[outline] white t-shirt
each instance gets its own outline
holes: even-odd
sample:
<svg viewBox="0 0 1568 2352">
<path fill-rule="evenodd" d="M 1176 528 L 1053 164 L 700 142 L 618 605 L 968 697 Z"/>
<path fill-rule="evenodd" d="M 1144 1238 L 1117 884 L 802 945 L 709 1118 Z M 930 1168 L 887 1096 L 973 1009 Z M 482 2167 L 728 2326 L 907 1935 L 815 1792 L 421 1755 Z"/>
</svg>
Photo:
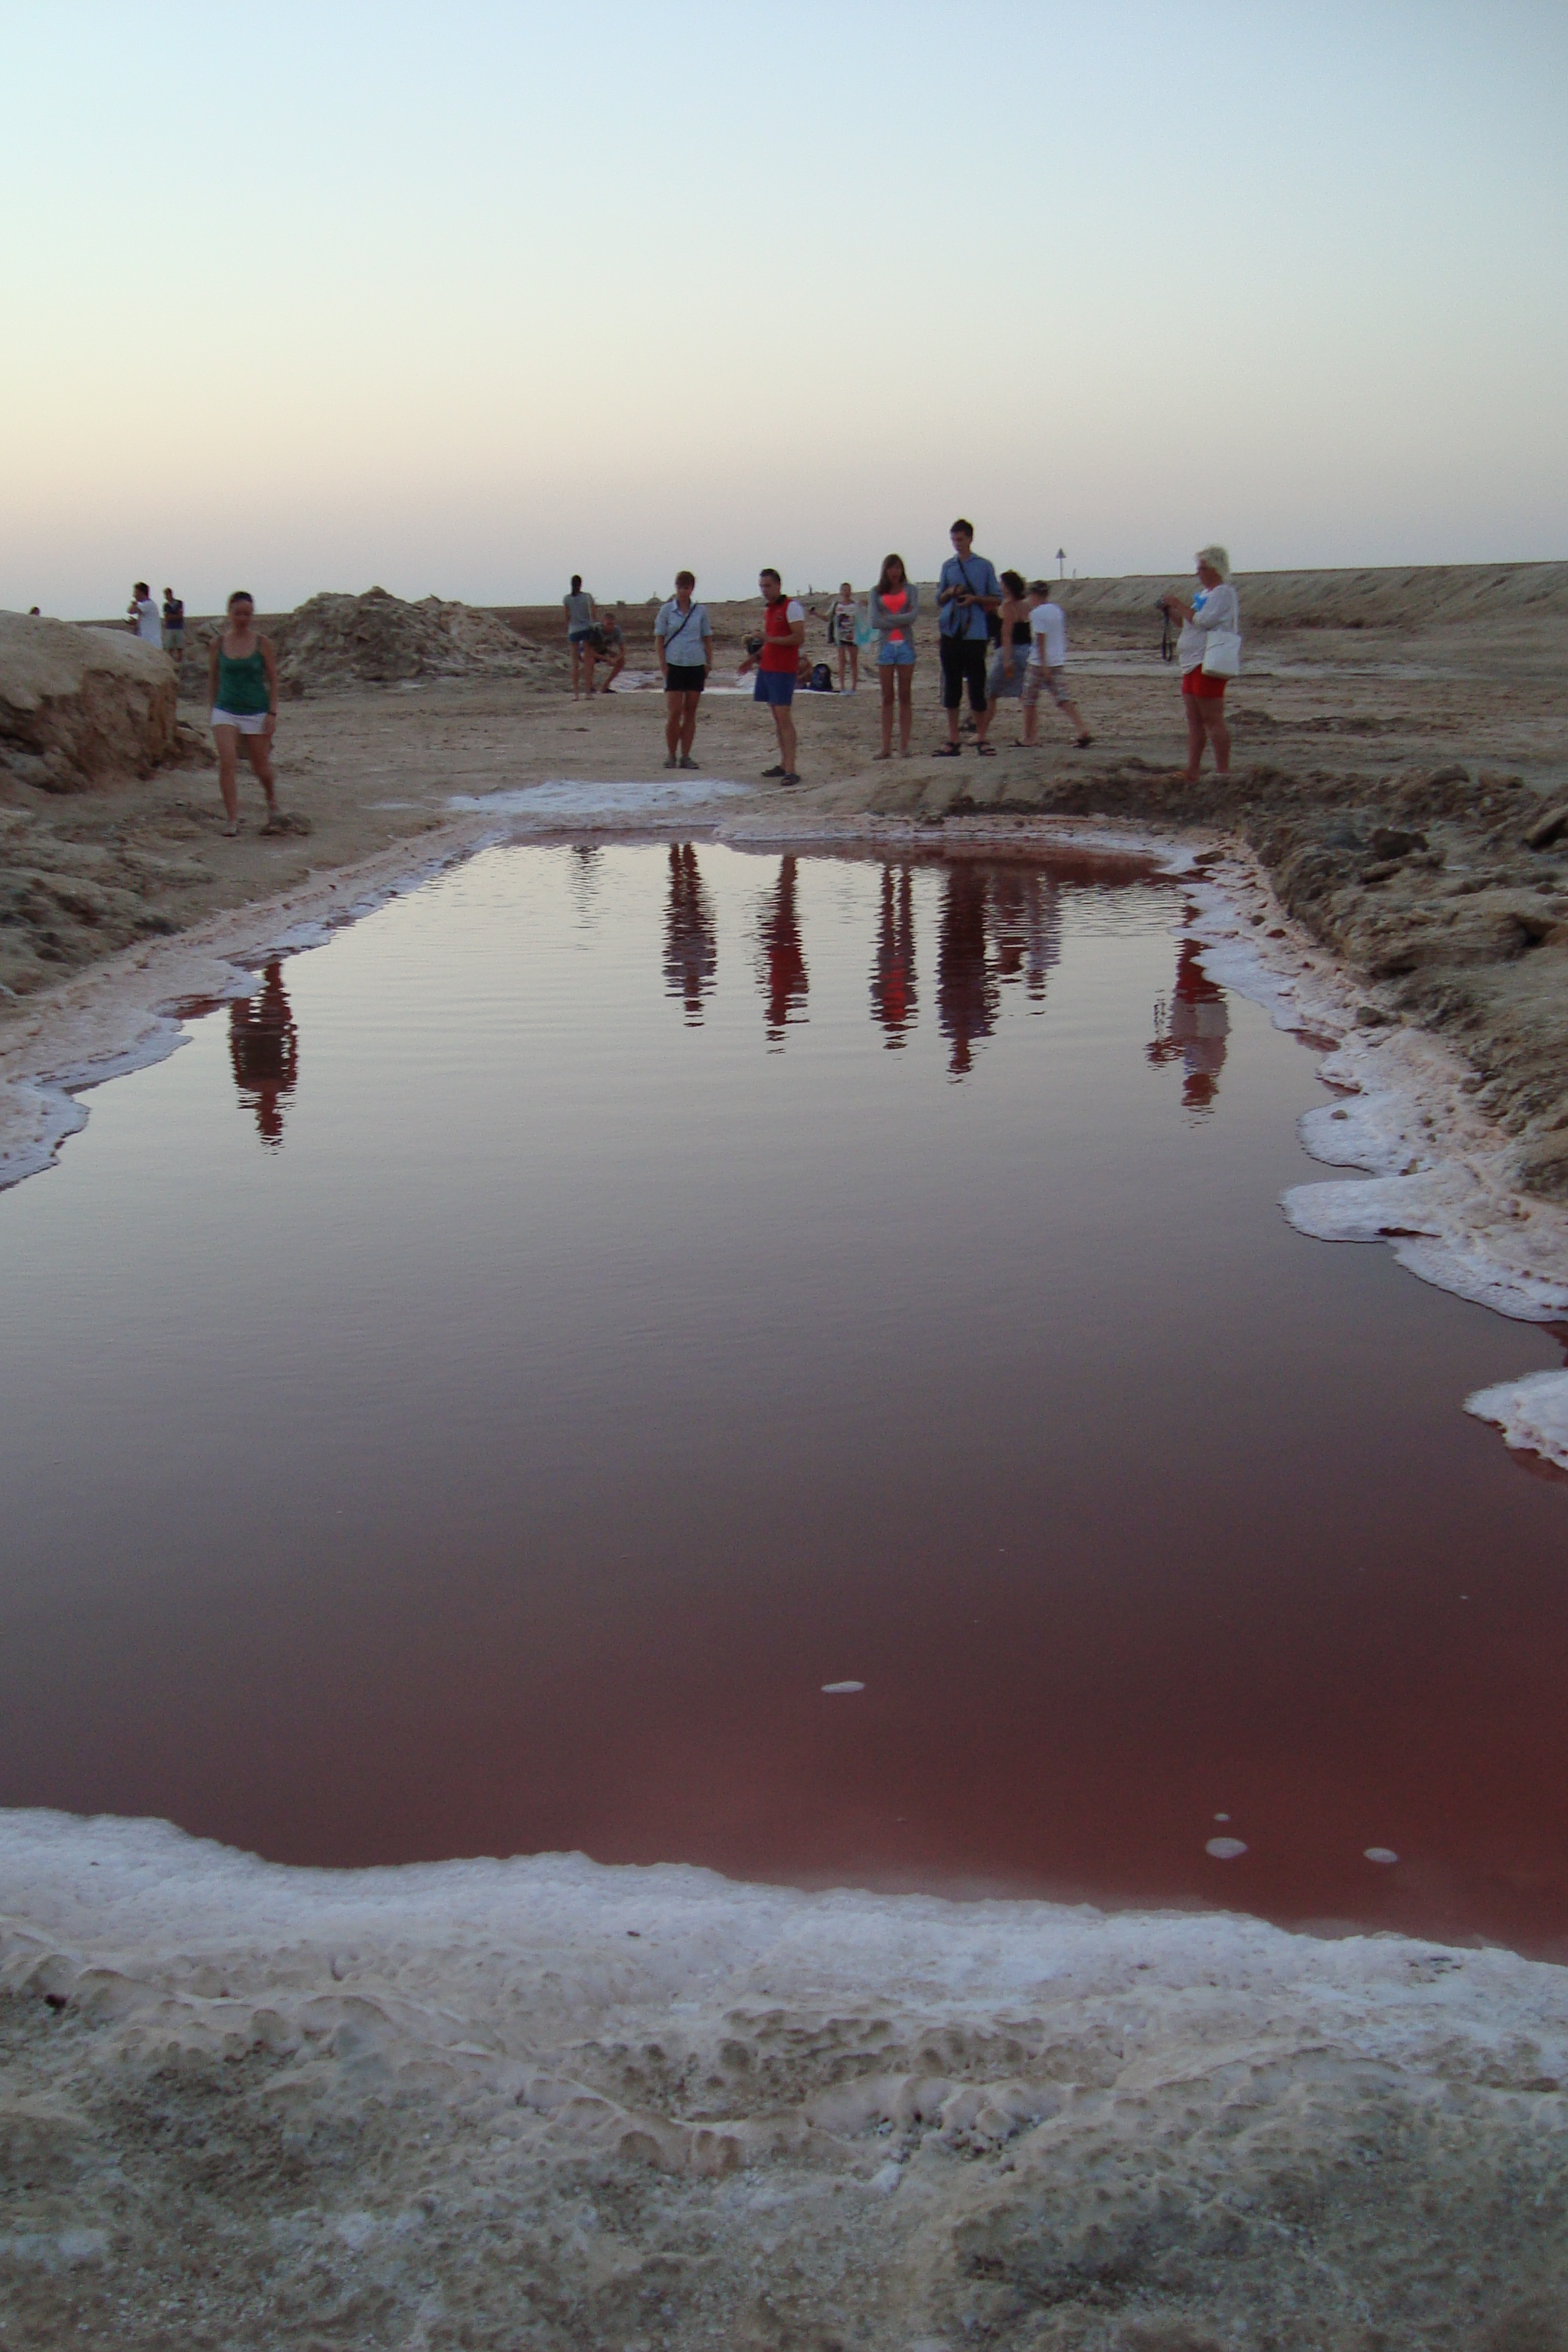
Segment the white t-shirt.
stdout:
<svg viewBox="0 0 1568 2352">
<path fill-rule="evenodd" d="M 1178 637 L 1177 654 L 1180 669 L 1184 676 L 1202 666 L 1209 631 L 1215 628 L 1239 633 L 1239 607 L 1236 590 L 1227 581 L 1211 591 L 1199 591 L 1194 601 L 1194 620 L 1184 624 Z"/>
<path fill-rule="evenodd" d="M 835 604 L 836 641 L 839 646 L 848 646 L 855 643 L 859 607 L 854 601 L 841 601 Z"/>
<path fill-rule="evenodd" d="M 1030 618 L 1031 638 L 1030 660 L 1035 666 L 1054 668 L 1064 667 L 1067 656 L 1065 614 L 1061 607 L 1053 602 L 1047 602 L 1034 608 Z"/>
<path fill-rule="evenodd" d="M 683 616 L 674 597 L 663 604 L 655 621 L 654 635 L 664 642 L 667 659 L 679 667 L 700 667 L 708 662 L 712 632 L 707 607 L 694 599 Z"/>
<path fill-rule="evenodd" d="M 137 622 L 136 634 L 141 640 L 162 646 L 162 623 L 159 608 L 150 597 L 136 602 Z"/>
</svg>

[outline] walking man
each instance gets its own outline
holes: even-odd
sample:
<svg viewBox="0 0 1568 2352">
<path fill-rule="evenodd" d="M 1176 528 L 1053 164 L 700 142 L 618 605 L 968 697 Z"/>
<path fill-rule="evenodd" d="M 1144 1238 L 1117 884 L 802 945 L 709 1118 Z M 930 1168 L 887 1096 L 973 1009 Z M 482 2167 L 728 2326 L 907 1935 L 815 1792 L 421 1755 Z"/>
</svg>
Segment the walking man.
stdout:
<svg viewBox="0 0 1568 2352">
<path fill-rule="evenodd" d="M 799 657 L 805 633 L 805 610 L 800 601 L 784 598 L 780 572 L 770 568 L 760 572 L 759 584 L 764 604 L 763 635 L 760 641 L 749 641 L 748 657 L 740 665 L 741 674 L 756 667 L 754 699 L 771 707 L 777 735 L 781 763 L 763 771 L 764 777 L 792 787 L 801 782 L 795 767 L 797 740 L 792 709 Z"/>
<path fill-rule="evenodd" d="M 948 740 L 937 755 L 957 757 L 960 753 L 959 713 L 966 684 L 974 721 L 977 754 L 994 756 L 994 748 L 986 740 L 989 715 L 986 672 L 989 646 L 988 616 L 999 607 L 1002 592 L 999 578 L 989 561 L 973 554 L 973 526 L 962 518 L 953 524 L 950 535 L 954 552 L 942 565 L 939 583 L 939 649 Z"/>
<path fill-rule="evenodd" d="M 676 574 L 675 593 L 660 609 L 654 625 L 655 644 L 667 698 L 666 768 L 697 769 L 698 764 L 691 756 L 699 706 L 711 659 L 712 629 L 707 608 L 694 600 L 695 575 L 687 569 Z"/>
<path fill-rule="evenodd" d="M 1020 693 L 1024 712 L 1022 743 L 1032 748 L 1037 741 L 1038 698 L 1044 689 L 1074 727 L 1077 748 L 1089 748 L 1093 739 L 1075 701 L 1071 698 L 1066 678 L 1067 643 L 1064 613 L 1048 582 L 1037 579 L 1029 584 L 1031 647 Z"/>
</svg>

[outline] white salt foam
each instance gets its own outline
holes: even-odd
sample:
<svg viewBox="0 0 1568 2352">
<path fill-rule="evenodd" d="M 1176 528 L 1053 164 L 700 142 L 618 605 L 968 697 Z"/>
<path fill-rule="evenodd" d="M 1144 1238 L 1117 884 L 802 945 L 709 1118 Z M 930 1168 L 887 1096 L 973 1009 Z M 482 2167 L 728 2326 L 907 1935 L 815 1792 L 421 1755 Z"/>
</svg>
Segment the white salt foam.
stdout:
<svg viewBox="0 0 1568 2352">
<path fill-rule="evenodd" d="M 1464 1401 L 1467 1412 L 1500 1427 L 1510 1448 L 1535 1453 L 1559 1467 L 1568 1469 L 1568 1370 L 1544 1371 L 1475 1391 Z"/>
<path fill-rule="evenodd" d="M 753 788 L 730 780 L 679 775 L 649 782 L 599 782 L 581 780 L 550 781 L 526 787 L 507 787 L 481 795 L 453 794 L 447 803 L 451 810 L 551 823 L 655 815 L 749 794 Z"/>
</svg>

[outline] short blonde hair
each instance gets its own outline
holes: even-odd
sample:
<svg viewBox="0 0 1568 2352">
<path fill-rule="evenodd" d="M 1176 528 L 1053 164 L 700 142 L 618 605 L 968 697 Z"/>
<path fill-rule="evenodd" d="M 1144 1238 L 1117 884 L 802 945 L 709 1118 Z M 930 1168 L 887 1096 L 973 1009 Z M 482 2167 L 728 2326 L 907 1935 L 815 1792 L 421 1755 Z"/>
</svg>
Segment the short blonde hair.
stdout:
<svg viewBox="0 0 1568 2352">
<path fill-rule="evenodd" d="M 1195 561 L 1199 565 L 1205 565 L 1219 573 L 1222 580 L 1228 580 L 1230 573 L 1230 561 L 1227 550 L 1221 544 L 1213 544 L 1198 551 Z"/>
</svg>

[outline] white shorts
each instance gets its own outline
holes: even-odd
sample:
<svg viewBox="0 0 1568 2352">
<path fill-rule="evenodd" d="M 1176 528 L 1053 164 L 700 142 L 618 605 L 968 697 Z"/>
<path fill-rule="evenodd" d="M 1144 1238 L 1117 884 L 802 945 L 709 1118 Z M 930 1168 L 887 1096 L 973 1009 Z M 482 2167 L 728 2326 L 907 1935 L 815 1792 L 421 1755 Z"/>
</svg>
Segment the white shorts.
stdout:
<svg viewBox="0 0 1568 2352">
<path fill-rule="evenodd" d="M 266 712 L 237 714 L 215 707 L 210 713 L 210 723 L 216 729 L 219 727 L 231 727 L 243 735 L 251 736 L 260 735 L 265 730 L 269 714 Z"/>
</svg>

